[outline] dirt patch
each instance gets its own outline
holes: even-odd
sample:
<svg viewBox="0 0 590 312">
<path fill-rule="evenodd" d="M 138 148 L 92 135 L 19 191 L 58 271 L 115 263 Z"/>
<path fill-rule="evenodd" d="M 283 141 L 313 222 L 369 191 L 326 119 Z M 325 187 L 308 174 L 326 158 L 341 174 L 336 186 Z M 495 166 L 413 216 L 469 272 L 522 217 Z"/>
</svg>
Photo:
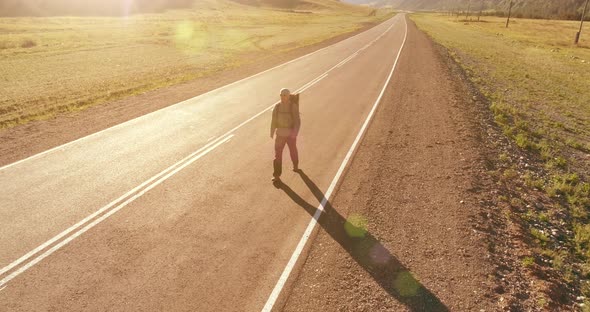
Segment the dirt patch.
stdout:
<svg viewBox="0 0 590 312">
<path fill-rule="evenodd" d="M 220 72 L 211 76 L 200 78 L 193 81 L 157 90 L 92 107 L 76 113 L 62 114 L 48 120 L 35 121 L 7 129 L 0 130 L 0 166 L 6 165 L 52 148 L 160 109 L 191 98 L 252 75 L 345 39 L 367 30 L 377 24 L 367 22 L 361 29 L 329 39 L 320 43 L 294 50 L 286 53 L 273 55 L 257 54 L 249 54 L 245 57 L 258 61 L 229 71 Z"/>
<path fill-rule="evenodd" d="M 540 278 L 531 275 L 522 266 L 522 256 L 528 253 L 517 226 L 507 216 L 505 208 L 497 202 L 498 195 L 506 191 L 490 173 L 495 167 L 499 147 L 510 145 L 496 125 L 484 99 L 476 93 L 444 48 L 436 45 L 408 20 L 408 38 L 392 81 L 368 131 L 335 196 L 320 221 L 321 228 L 284 304 L 284 311 L 529 311 L 547 308 L 562 310 L 566 305 L 548 306 L 541 294 L 550 286 Z"/>
</svg>

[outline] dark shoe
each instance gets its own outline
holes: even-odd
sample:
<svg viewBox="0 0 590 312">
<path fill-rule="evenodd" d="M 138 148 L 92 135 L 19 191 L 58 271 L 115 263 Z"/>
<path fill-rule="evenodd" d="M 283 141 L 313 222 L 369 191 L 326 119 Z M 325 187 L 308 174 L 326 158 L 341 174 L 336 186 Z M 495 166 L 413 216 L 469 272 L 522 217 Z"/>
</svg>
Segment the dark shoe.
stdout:
<svg viewBox="0 0 590 312">
<path fill-rule="evenodd" d="M 272 182 L 273 186 L 278 189 L 281 188 L 282 184 L 282 182 L 280 178 L 278 177 L 273 177 Z"/>
<path fill-rule="evenodd" d="M 280 177 L 280 176 L 282 173 L 282 162 L 278 160 L 274 160 L 273 163 L 273 176 L 276 177 Z"/>
</svg>

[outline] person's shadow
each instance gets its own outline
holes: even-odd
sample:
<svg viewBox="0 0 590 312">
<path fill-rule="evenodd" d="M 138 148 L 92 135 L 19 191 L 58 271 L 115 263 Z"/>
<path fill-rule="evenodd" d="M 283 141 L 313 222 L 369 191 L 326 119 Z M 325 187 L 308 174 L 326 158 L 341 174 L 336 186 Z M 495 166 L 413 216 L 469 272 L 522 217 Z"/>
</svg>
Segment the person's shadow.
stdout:
<svg viewBox="0 0 590 312">
<path fill-rule="evenodd" d="M 302 170 L 296 171 L 320 203 L 325 202 L 324 211 L 320 216 L 318 222 L 329 235 L 348 252 L 351 257 L 378 282 L 381 287 L 400 302 L 404 304 L 412 311 L 448 311 L 447 307 L 432 293 L 416 280 L 408 269 L 403 266 L 371 233 L 367 231 L 364 225 L 366 221 L 361 218 L 352 218 L 348 221 L 333 208 L 330 202 L 326 200 L 324 194 Z M 296 203 L 303 208 L 312 216 L 316 218 L 317 205 L 313 205 L 307 202 L 296 193 L 286 184 L 281 183 L 275 186 L 281 189 Z"/>
</svg>

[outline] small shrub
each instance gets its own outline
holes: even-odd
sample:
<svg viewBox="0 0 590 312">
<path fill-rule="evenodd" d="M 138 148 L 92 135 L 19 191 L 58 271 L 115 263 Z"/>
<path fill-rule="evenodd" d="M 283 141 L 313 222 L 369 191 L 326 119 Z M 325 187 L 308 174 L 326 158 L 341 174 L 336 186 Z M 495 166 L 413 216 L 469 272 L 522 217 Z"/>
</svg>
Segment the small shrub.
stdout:
<svg viewBox="0 0 590 312">
<path fill-rule="evenodd" d="M 530 256 L 527 256 L 522 259 L 522 263 L 524 267 L 529 267 L 533 265 L 535 261 L 534 262 L 534 257 Z"/>
<path fill-rule="evenodd" d="M 582 144 L 572 139 L 567 139 L 565 144 L 573 148 L 578 150 L 582 150 L 584 149 Z"/>
<path fill-rule="evenodd" d="M 554 197 L 558 195 L 575 195 L 575 186 L 579 183 L 579 179 L 576 173 L 572 174 L 567 174 L 560 176 L 555 176 L 551 184 L 547 189 L 548 196 Z"/>
<path fill-rule="evenodd" d="M 537 147 L 540 152 L 541 158 L 546 161 L 550 159 L 554 158 L 553 151 L 551 147 L 547 141 L 545 140 L 541 140 Z"/>
<path fill-rule="evenodd" d="M 581 255 L 589 256 L 590 240 L 590 224 L 576 224 L 574 227 L 574 238 L 576 245 L 577 250 Z"/>
<path fill-rule="evenodd" d="M 30 39 L 25 39 L 21 44 L 21 48 L 31 48 L 37 46 L 37 43 L 34 41 Z"/>
<path fill-rule="evenodd" d="M 512 198 L 510 201 L 510 205 L 514 208 L 522 208 L 523 204 L 522 200 L 518 198 Z"/>
<path fill-rule="evenodd" d="M 550 169 L 556 168 L 560 168 L 563 169 L 567 167 L 567 161 L 564 157 L 560 156 L 547 160 L 546 167 Z"/>
<path fill-rule="evenodd" d="M 506 125 L 508 122 L 508 120 L 505 114 L 500 113 L 494 116 L 496 123 L 498 123 L 500 125 Z"/>
<path fill-rule="evenodd" d="M 538 217 L 539 221 L 544 222 L 549 222 L 549 217 L 547 213 L 542 212 L 540 213 L 539 213 Z"/>
<path fill-rule="evenodd" d="M 579 183 L 579 181 L 576 181 L 573 188 L 572 192 L 568 196 L 568 201 L 571 205 L 578 206 L 582 207 L 582 209 L 590 209 L 590 183 Z M 577 179 L 577 174 L 576 177 Z"/>
<path fill-rule="evenodd" d="M 548 242 L 549 242 L 549 237 L 543 232 L 534 228 L 531 228 L 530 232 L 533 237 L 535 238 L 543 245 Z"/>
<path fill-rule="evenodd" d="M 540 308 L 545 308 L 548 304 L 547 299 L 544 297 L 542 297 L 537 299 L 537 306 Z"/>
<path fill-rule="evenodd" d="M 504 163 L 507 162 L 508 162 L 509 158 L 509 156 L 505 153 L 503 153 L 499 155 L 499 160 Z"/>
<path fill-rule="evenodd" d="M 530 149 L 532 146 L 532 144 L 529 139 L 526 135 L 522 133 L 518 133 L 515 138 L 515 140 L 518 146 L 525 149 Z"/>
<path fill-rule="evenodd" d="M 522 120 L 518 120 L 516 123 L 516 127 L 521 130 L 526 131 L 530 130 L 529 129 L 529 125 L 528 122 Z"/>
<path fill-rule="evenodd" d="M 517 176 L 518 178 L 518 173 L 516 170 L 512 169 L 506 169 L 503 173 L 503 177 L 505 181 L 507 181 L 515 179 Z"/>
<path fill-rule="evenodd" d="M 538 190 L 543 190 L 544 188 L 545 183 L 544 183 L 543 179 L 535 179 L 533 175 L 529 172 L 527 172 L 523 177 L 525 185 L 530 188 L 534 188 Z"/>
<path fill-rule="evenodd" d="M 557 270 L 562 272 L 565 268 L 564 263 L 564 259 L 566 259 L 568 255 L 563 252 L 562 252 L 557 254 L 553 257 L 553 261 L 552 264 L 553 268 Z"/>
<path fill-rule="evenodd" d="M 0 50 L 2 50 L 11 48 L 11 47 L 8 42 L 0 42 Z"/>
<path fill-rule="evenodd" d="M 588 210 L 582 207 L 577 205 L 573 205 L 571 208 L 572 216 L 575 218 L 579 219 L 583 219 L 588 218 Z"/>
</svg>

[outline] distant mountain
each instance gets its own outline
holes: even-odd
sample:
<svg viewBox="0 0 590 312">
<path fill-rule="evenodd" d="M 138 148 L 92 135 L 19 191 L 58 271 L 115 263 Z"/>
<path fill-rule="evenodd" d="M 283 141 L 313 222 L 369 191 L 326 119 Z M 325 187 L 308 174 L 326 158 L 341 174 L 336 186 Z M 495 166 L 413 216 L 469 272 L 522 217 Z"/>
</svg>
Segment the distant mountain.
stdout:
<svg viewBox="0 0 590 312">
<path fill-rule="evenodd" d="M 151 13 L 160 12 L 170 9 L 190 8 L 196 0 L 0 0 L 0 16 L 53 16 L 58 15 L 87 16 L 91 15 L 96 16 L 118 16 L 139 13 Z"/>
<path fill-rule="evenodd" d="M 204 2 L 208 2 L 213 5 L 223 0 L 0 0 L 0 17 L 31 16 L 123 16 L 131 14 L 146 13 L 157 13 L 172 9 L 186 9 L 196 6 L 202 6 Z M 296 0 L 230 0 L 230 1 L 253 6 L 263 6 L 285 8 L 294 8 L 300 6 L 312 7 L 317 5 L 314 1 Z M 343 7 L 344 3 L 337 0 L 324 0 L 325 3 L 334 2 L 332 4 Z"/>
<path fill-rule="evenodd" d="M 494 14 L 501 15 L 508 11 L 510 0 L 343 0 L 346 2 L 358 4 L 371 4 L 377 6 L 390 6 L 397 9 L 416 10 L 458 10 L 465 11 L 469 6 L 472 11 L 479 10 L 481 6 L 489 14 Z M 513 7 L 512 12 L 519 17 L 544 18 L 575 19 L 579 19 L 581 15 L 586 0 L 513 0 Z"/>
</svg>

